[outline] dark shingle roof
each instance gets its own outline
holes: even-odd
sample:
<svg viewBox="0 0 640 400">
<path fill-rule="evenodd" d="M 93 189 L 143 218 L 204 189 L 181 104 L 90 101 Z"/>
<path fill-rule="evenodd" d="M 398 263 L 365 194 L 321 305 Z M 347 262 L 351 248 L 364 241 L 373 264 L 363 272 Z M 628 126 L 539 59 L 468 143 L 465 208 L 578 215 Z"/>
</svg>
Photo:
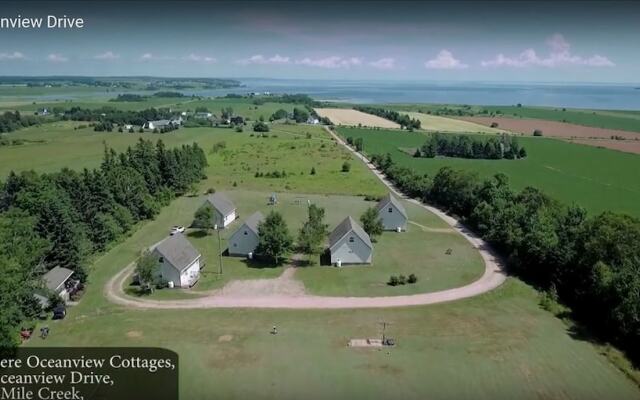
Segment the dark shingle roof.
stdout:
<svg viewBox="0 0 640 400">
<path fill-rule="evenodd" d="M 224 216 L 231 214 L 236 208 L 232 201 L 228 197 L 221 193 L 215 193 L 207 196 L 207 202 L 210 204 Z"/>
<path fill-rule="evenodd" d="M 154 250 L 157 250 L 168 263 L 178 270 L 181 271 L 193 263 L 196 259 L 200 257 L 200 254 L 186 238 L 181 233 L 177 233 L 166 238 L 154 246 Z"/>
<path fill-rule="evenodd" d="M 385 196 L 378 202 L 377 209 L 378 212 L 383 209 L 386 208 L 389 203 L 390 203 L 406 218 L 408 218 L 406 211 L 404 207 L 400 201 L 389 193 Z"/>
<path fill-rule="evenodd" d="M 369 236 L 363 229 L 360 225 L 355 222 L 349 215 L 333 230 L 329 236 L 329 244 L 331 248 L 341 239 L 350 232 L 352 231 L 359 237 L 372 249 L 372 244 Z"/>
<path fill-rule="evenodd" d="M 264 217 L 262 213 L 258 211 L 253 214 L 244 221 L 244 225 L 245 225 L 257 235 L 258 233 L 258 226 L 264 219 Z"/>
<path fill-rule="evenodd" d="M 73 273 L 73 271 L 69 269 L 57 266 L 52 269 L 43 275 L 43 279 L 46 287 L 50 290 L 55 291 L 70 278 Z"/>
</svg>

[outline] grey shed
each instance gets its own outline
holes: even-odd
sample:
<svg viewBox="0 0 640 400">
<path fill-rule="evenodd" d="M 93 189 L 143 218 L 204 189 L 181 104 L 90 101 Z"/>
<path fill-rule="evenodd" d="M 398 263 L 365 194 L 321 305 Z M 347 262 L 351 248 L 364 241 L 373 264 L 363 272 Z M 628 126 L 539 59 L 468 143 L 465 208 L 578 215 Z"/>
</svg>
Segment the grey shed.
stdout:
<svg viewBox="0 0 640 400">
<path fill-rule="evenodd" d="M 169 236 L 157 244 L 153 249 L 159 253 L 166 261 L 179 271 L 182 271 L 193 263 L 196 259 L 200 258 L 200 254 L 182 234 L 176 233 L 175 235 Z"/>
</svg>

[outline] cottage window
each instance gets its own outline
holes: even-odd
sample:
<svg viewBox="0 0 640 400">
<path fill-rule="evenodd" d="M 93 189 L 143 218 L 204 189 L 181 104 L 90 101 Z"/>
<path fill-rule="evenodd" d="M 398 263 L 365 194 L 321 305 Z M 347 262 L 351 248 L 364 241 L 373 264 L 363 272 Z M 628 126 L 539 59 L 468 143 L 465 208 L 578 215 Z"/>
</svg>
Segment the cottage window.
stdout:
<svg viewBox="0 0 640 400">
<path fill-rule="evenodd" d="M 248 231 L 244 231 L 244 235 L 248 235 Z"/>
<path fill-rule="evenodd" d="M 159 257 L 158 263 L 159 262 L 160 263 L 164 263 L 164 258 L 163 257 Z"/>
<path fill-rule="evenodd" d="M 392 213 L 393 212 L 393 208 L 391 207 L 389 207 L 388 210 L 389 213 Z"/>
<path fill-rule="evenodd" d="M 354 242 L 354 237 L 349 237 L 349 242 L 352 243 Z"/>
</svg>

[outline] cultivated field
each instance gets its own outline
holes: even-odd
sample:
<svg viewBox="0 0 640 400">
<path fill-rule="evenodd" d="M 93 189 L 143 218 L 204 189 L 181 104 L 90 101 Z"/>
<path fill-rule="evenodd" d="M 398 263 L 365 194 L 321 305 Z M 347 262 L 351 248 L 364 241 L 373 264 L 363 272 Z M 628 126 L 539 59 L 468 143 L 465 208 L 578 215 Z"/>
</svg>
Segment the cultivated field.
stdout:
<svg viewBox="0 0 640 400">
<path fill-rule="evenodd" d="M 349 128 L 341 128 L 337 131 L 345 137 L 363 137 L 365 152 L 369 154 L 384 154 L 389 152 L 398 163 L 429 174 L 433 176 L 441 167 L 446 166 L 471 170 L 482 176 L 491 176 L 499 172 L 507 175 L 514 188 L 521 189 L 527 186 L 532 186 L 541 189 L 553 197 L 564 202 L 580 204 L 592 212 L 597 213 L 609 210 L 627 213 L 631 215 L 640 216 L 640 182 L 637 178 L 637 172 L 640 168 L 640 157 L 634 154 L 627 154 L 616 151 L 575 144 L 553 139 L 533 137 L 521 137 L 518 142 L 526 149 L 528 156 L 523 160 L 478 160 L 454 158 L 415 158 L 405 153 L 402 148 L 416 148 L 425 143 L 424 135 L 419 133 Z"/>
<path fill-rule="evenodd" d="M 355 126 L 377 127 L 384 128 L 400 128 L 400 126 L 394 122 L 380 117 L 352 109 L 334 108 L 315 108 L 315 111 L 322 117 L 326 117 L 330 119 L 332 123 L 336 125 Z"/>
<path fill-rule="evenodd" d="M 499 127 L 509 131 L 526 135 L 532 135 L 535 129 L 540 129 L 544 136 L 565 139 L 579 139 L 580 143 L 592 146 L 602 147 L 634 153 L 638 153 L 638 149 L 640 149 L 640 133 L 612 129 L 598 128 L 578 125 L 568 123 L 535 119 L 520 119 L 504 117 L 461 117 L 461 120 L 473 123 L 489 126 L 495 122 L 499 124 Z"/>
<path fill-rule="evenodd" d="M 467 133 L 474 133 L 493 134 L 505 132 L 504 130 L 492 128 L 483 124 L 480 124 L 468 121 L 416 112 L 400 112 L 408 114 L 411 117 L 421 121 L 421 129 L 423 130 L 436 132 Z"/>
</svg>

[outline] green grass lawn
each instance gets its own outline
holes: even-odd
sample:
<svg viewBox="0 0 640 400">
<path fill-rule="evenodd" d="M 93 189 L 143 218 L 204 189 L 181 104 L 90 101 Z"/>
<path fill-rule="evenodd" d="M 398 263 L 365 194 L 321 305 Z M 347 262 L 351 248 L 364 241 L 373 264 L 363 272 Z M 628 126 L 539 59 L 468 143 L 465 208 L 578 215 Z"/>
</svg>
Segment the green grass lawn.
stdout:
<svg viewBox="0 0 640 400">
<path fill-rule="evenodd" d="M 566 203 L 576 202 L 594 213 L 610 210 L 640 216 L 640 182 L 637 178 L 637 172 L 640 168 L 640 156 L 610 150 L 575 144 L 544 138 L 519 138 L 519 143 L 526 148 L 528 156 L 525 160 L 475 160 L 455 158 L 437 158 L 433 159 L 415 158 L 403 152 L 400 148 L 413 148 L 421 146 L 424 142 L 424 135 L 416 133 L 346 128 L 338 128 L 339 133 L 346 137 L 363 137 L 365 152 L 371 154 L 390 152 L 395 160 L 400 164 L 433 175 L 443 166 L 449 166 L 476 171 L 482 176 L 490 176 L 499 172 L 507 174 L 514 189 L 521 189 L 527 186 L 537 187 L 553 197 Z"/>
</svg>

